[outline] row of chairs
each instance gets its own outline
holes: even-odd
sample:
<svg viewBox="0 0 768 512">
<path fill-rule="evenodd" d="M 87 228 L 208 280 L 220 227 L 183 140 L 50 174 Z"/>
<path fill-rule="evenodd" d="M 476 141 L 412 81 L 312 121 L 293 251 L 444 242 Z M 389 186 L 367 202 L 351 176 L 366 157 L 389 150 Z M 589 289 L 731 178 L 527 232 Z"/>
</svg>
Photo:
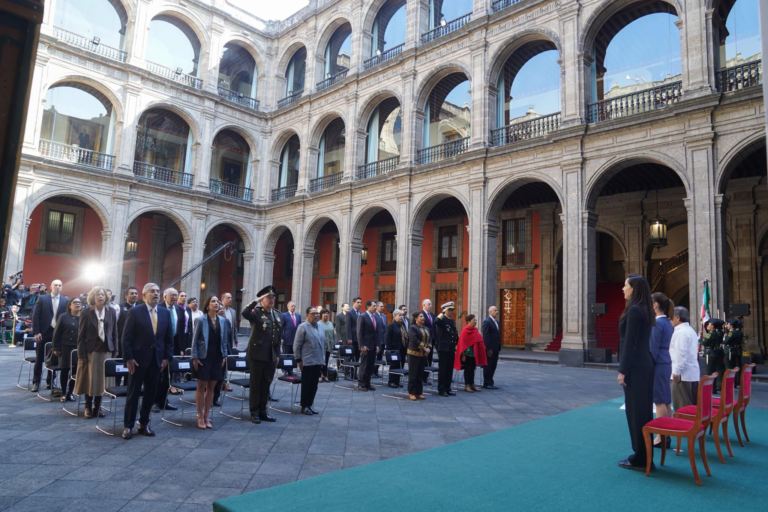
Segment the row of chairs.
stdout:
<svg viewBox="0 0 768 512">
<path fill-rule="evenodd" d="M 720 447 L 719 430 L 722 425 L 724 440 L 730 456 L 733 457 L 728 431 L 729 417 L 733 416 L 735 429 L 740 445 L 744 447 L 739 428 L 743 430 L 745 439 L 749 442 L 745 420 L 745 413 L 751 397 L 751 385 L 753 370 L 756 365 L 752 363 L 739 368 L 729 369 L 723 374 L 721 398 L 713 397 L 713 387 L 718 373 L 702 377 L 699 384 L 697 404 L 681 408 L 675 412 L 673 418 L 656 418 L 642 427 L 647 454 L 646 477 L 650 474 L 652 459 L 652 450 L 651 437 L 655 434 L 661 435 L 661 466 L 666 462 L 666 437 L 675 437 L 677 441 L 676 453 L 679 455 L 682 437 L 688 440 L 688 452 L 693 475 L 698 485 L 702 485 L 695 462 L 695 442 L 698 440 L 702 461 L 708 476 L 712 477 L 706 454 L 706 432 L 709 427 L 709 433 L 713 435 L 720 462 L 726 464 Z M 735 379 L 741 370 L 741 378 L 738 399 L 734 400 Z"/>
</svg>

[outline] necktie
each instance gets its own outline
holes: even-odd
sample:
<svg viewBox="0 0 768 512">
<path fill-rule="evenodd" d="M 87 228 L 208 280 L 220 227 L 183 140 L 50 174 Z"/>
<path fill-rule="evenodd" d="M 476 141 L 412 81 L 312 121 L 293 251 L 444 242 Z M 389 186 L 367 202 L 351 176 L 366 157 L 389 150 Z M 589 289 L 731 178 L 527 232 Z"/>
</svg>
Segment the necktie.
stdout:
<svg viewBox="0 0 768 512">
<path fill-rule="evenodd" d="M 156 315 L 155 308 L 151 308 L 150 310 L 151 316 L 151 321 L 153 329 L 154 334 L 156 335 L 157 333 L 157 319 Z"/>
<path fill-rule="evenodd" d="M 432 324 L 431 313 L 427 313 L 427 319 L 430 325 Z"/>
<path fill-rule="evenodd" d="M 55 329 L 57 321 L 57 315 L 59 300 L 59 296 L 56 296 L 52 298 L 53 310 L 53 314 L 51 323 L 51 327 Z"/>
<path fill-rule="evenodd" d="M 174 336 L 176 335 L 177 319 L 176 314 L 175 307 L 171 306 L 170 308 L 171 312 L 172 328 L 172 335 Z"/>
<path fill-rule="evenodd" d="M 371 316 L 373 323 L 374 329 L 376 329 L 376 322 L 375 317 L 376 316 L 372 315 Z"/>
<path fill-rule="evenodd" d="M 291 313 L 291 315 L 293 322 L 293 323 L 296 328 L 296 319 L 294 313 Z"/>
<path fill-rule="evenodd" d="M 98 325 L 99 323 L 98 332 L 99 337 L 103 343 L 105 341 L 104 322 L 104 317 L 106 310 L 107 305 L 106 307 L 105 305 L 105 309 L 102 310 L 100 314 L 97 310 Z"/>
</svg>

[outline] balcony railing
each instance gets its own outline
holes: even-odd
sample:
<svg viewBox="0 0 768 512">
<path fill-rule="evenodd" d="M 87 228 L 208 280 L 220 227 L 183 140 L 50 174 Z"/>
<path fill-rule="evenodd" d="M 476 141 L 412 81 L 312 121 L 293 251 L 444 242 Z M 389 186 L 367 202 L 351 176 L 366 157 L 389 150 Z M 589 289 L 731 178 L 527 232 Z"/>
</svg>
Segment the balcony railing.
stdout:
<svg viewBox="0 0 768 512">
<path fill-rule="evenodd" d="M 498 0 L 492 3 L 492 8 L 493 14 L 507 8 L 513 5 L 520 3 L 525 0 Z"/>
<path fill-rule="evenodd" d="M 493 146 L 499 146 L 523 140 L 526 140 L 543 136 L 558 129 L 560 125 L 561 114 L 558 112 L 549 115 L 526 121 L 516 123 L 492 130 L 491 135 Z"/>
<path fill-rule="evenodd" d="M 316 84 L 316 90 L 320 91 L 329 87 L 337 83 L 346 78 L 347 74 L 349 70 L 345 69 L 341 71 Z"/>
<path fill-rule="evenodd" d="M 255 110 L 259 110 L 259 101 L 253 98 L 244 95 L 243 93 L 230 90 L 221 86 L 218 86 L 218 94 L 225 99 L 239 104 Z"/>
<path fill-rule="evenodd" d="M 297 184 L 293 184 L 285 187 L 275 189 L 271 191 L 270 198 L 270 202 L 275 202 L 291 198 L 296 195 L 297 188 Z"/>
<path fill-rule="evenodd" d="M 422 45 L 444 36 L 461 28 L 471 20 L 472 13 L 468 13 L 460 17 L 448 22 L 444 25 L 439 26 L 422 35 L 421 37 Z"/>
<path fill-rule="evenodd" d="M 340 183 L 343 175 L 344 174 L 340 172 L 335 173 L 313 179 L 310 182 L 310 192 L 314 192 L 329 189 Z"/>
<path fill-rule="evenodd" d="M 717 74 L 719 91 L 724 92 L 730 92 L 762 84 L 762 61 L 758 60 L 727 68 L 720 70 Z"/>
<path fill-rule="evenodd" d="M 188 188 L 192 187 L 192 174 L 190 174 L 142 162 L 134 161 L 134 175 L 137 177 Z"/>
<path fill-rule="evenodd" d="M 372 68 L 382 63 L 392 59 L 401 53 L 404 47 L 405 43 L 403 43 L 369 59 L 364 61 L 363 66 L 364 70 Z"/>
<path fill-rule="evenodd" d="M 196 89 L 202 89 L 203 81 L 200 79 L 189 74 L 182 72 L 180 67 L 175 70 L 151 61 L 146 61 L 147 69 L 151 72 L 173 81 L 175 81 Z"/>
<path fill-rule="evenodd" d="M 469 137 L 452 141 L 418 150 L 417 155 L 417 165 L 435 162 L 456 156 L 467 151 L 469 144 Z"/>
<path fill-rule="evenodd" d="M 589 104 L 588 109 L 589 123 L 596 123 L 629 116 L 649 111 L 663 108 L 680 101 L 683 94 L 681 81 L 675 82 L 625 95 Z"/>
<path fill-rule="evenodd" d="M 387 174 L 397 168 L 400 163 L 400 155 L 358 166 L 356 178 L 357 180 L 361 180 L 375 177 L 381 175 Z"/>
<path fill-rule="evenodd" d="M 303 96 L 303 90 L 290 94 L 286 97 L 278 101 L 277 107 L 282 108 L 295 102 Z"/>
<path fill-rule="evenodd" d="M 118 49 L 101 43 L 99 37 L 89 38 L 64 29 L 59 27 L 54 27 L 54 36 L 59 39 L 71 45 L 76 46 L 117 61 L 122 62 L 126 62 L 127 58 L 127 52 Z"/>
<path fill-rule="evenodd" d="M 211 179 L 209 183 L 209 189 L 211 193 L 238 199 L 245 201 L 252 202 L 253 190 L 249 188 L 233 184 L 216 179 Z"/>
<path fill-rule="evenodd" d="M 109 171 L 113 170 L 114 156 L 81 148 L 75 145 L 65 144 L 48 140 L 40 140 L 39 149 L 40 154 L 48 158 L 97 168 Z"/>
</svg>

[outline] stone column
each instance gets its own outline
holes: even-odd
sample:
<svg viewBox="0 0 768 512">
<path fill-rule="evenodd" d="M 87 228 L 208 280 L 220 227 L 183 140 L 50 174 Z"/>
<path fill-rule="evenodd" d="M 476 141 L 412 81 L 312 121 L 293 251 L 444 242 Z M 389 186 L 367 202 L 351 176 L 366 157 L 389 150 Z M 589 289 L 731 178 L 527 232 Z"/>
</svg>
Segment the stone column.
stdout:
<svg viewBox="0 0 768 512">
<path fill-rule="evenodd" d="M 357 116 L 358 102 L 358 94 L 355 92 L 348 95 L 346 99 L 347 112 L 345 131 L 347 135 L 344 152 L 345 164 L 341 172 L 343 171 L 342 182 L 353 181 L 358 163 L 358 151 L 362 148 L 363 152 L 365 148 L 365 135 L 362 136 L 362 145 L 360 145 L 361 130 L 364 134 L 364 129 L 355 125 Z M 366 119 L 361 122 L 365 123 Z"/>
<path fill-rule="evenodd" d="M 626 251 L 625 268 L 627 273 L 632 273 L 640 275 L 646 275 L 643 271 L 644 267 L 645 253 L 644 220 L 642 199 L 646 194 L 645 192 L 635 193 L 635 200 L 628 199 L 625 205 L 625 210 L 623 219 L 624 235 L 624 239 L 626 243 Z"/>
<path fill-rule="evenodd" d="M 406 279 L 405 299 L 404 303 L 408 306 L 410 312 L 421 310 L 420 297 L 420 283 L 421 253 L 424 237 L 420 234 L 412 233 L 408 228 L 402 231 L 402 236 L 399 236 L 401 232 L 399 228 L 398 233 L 398 240 L 403 240 L 405 246 L 405 268 L 403 269 Z M 400 273 L 400 266 L 398 263 L 398 273 Z M 399 246 L 397 251 L 400 252 Z M 400 280 L 398 275 L 398 283 Z"/>
<path fill-rule="evenodd" d="M 106 274 L 105 279 L 105 285 L 110 289 L 114 291 L 122 298 L 123 290 L 120 290 L 123 272 L 123 263 L 128 226 L 127 220 L 128 216 L 129 197 L 125 196 L 117 197 L 113 196 L 112 210 L 109 229 L 102 232 L 107 235 L 102 240 L 101 260 L 104 265 Z"/>
<path fill-rule="evenodd" d="M 184 252 L 184 263 L 182 269 L 182 273 L 186 272 L 194 265 L 198 264 L 204 257 L 206 234 L 207 215 L 205 211 L 193 211 L 192 218 L 192 229 L 191 240 L 185 240 L 187 245 L 183 244 Z M 195 293 L 200 293 L 200 287 L 202 280 L 202 267 L 194 272 L 180 283 L 185 289 Z M 216 293 L 213 289 L 208 287 L 208 283 L 206 283 L 208 293 Z M 221 242 L 217 245 L 211 245 L 212 251 L 220 246 Z M 216 271 L 218 274 L 218 266 L 216 266 Z"/>
<path fill-rule="evenodd" d="M 684 7 L 685 11 L 675 23 L 680 30 L 680 53 L 682 57 L 682 75 L 684 94 L 687 98 L 710 94 L 716 90 L 713 67 L 715 60 L 714 53 L 720 50 L 713 45 L 712 34 L 712 11 L 707 11 L 704 2 L 686 2 Z"/>
<path fill-rule="evenodd" d="M 339 305 L 343 302 L 350 302 L 351 299 L 358 290 L 351 288 L 351 278 L 350 267 L 352 256 L 351 250 L 344 250 L 351 246 L 351 233 L 353 228 L 351 225 L 351 208 L 348 198 L 344 198 L 344 202 L 340 205 L 339 212 L 341 216 L 341 225 L 338 226 L 339 232 L 339 245 L 341 249 L 339 256 L 339 273 L 337 281 L 337 292 L 338 296 L 336 301 Z"/>
<path fill-rule="evenodd" d="M 245 305 L 251 302 L 256 297 L 256 293 L 264 286 L 258 288 L 258 284 L 256 281 L 256 276 L 254 260 L 254 251 L 243 253 L 243 262 L 244 268 L 243 281 L 242 304 Z M 247 326 L 247 321 L 242 324 Z"/>
<path fill-rule="evenodd" d="M 295 251 L 295 265 L 293 290 L 294 292 L 293 298 L 302 312 L 310 305 L 311 299 L 313 262 L 316 250 L 297 245 Z"/>
<path fill-rule="evenodd" d="M 368 133 L 365 128 L 358 128 L 355 132 L 350 134 L 350 138 L 351 146 L 354 146 L 354 161 L 346 165 L 346 170 L 344 170 L 350 174 L 344 176 L 344 180 L 354 181 L 357 177 L 357 168 L 365 163 L 365 156 L 367 151 L 366 142 Z M 402 155 L 401 157 L 401 164 L 402 162 Z"/>
<path fill-rule="evenodd" d="M 429 0 L 407 0 L 406 13 L 406 39 L 404 51 L 406 51 L 420 45 L 421 35 L 429 30 L 429 18 L 430 4 Z M 374 41 L 376 36 L 374 33 Z"/>
<path fill-rule="evenodd" d="M 474 20 L 479 18 L 485 16 L 490 13 L 490 9 L 489 0 L 473 0 L 473 4 L 472 19 Z"/>
<path fill-rule="evenodd" d="M 533 210 L 540 213 L 541 219 L 538 225 L 540 240 L 540 265 L 539 274 L 540 278 L 539 315 L 539 337 L 531 340 L 537 348 L 544 348 L 554 339 L 555 333 L 556 270 L 555 265 L 556 229 L 554 212 L 558 203 L 543 203 L 534 206 Z"/>
<path fill-rule="evenodd" d="M 268 201 L 269 197 L 270 183 L 272 175 L 276 173 L 279 164 L 273 160 L 273 155 L 269 154 L 270 148 L 270 138 L 272 131 L 268 129 L 262 129 L 257 140 L 258 152 L 261 157 L 259 163 L 259 167 L 253 167 L 254 187 L 254 200 L 258 203 L 263 203 Z"/>
<path fill-rule="evenodd" d="M 425 112 L 416 109 L 414 92 L 416 76 L 416 70 L 408 70 L 401 74 L 403 81 L 403 105 L 401 105 L 402 127 L 403 128 L 401 140 L 400 161 L 400 166 L 407 166 L 415 161 L 416 149 L 421 147 L 421 143 L 423 130 L 423 122 L 425 118 Z M 360 128 L 367 130 L 367 125 Z M 367 123 L 368 119 L 363 122 Z"/>
<path fill-rule="evenodd" d="M 568 124 L 580 124 L 583 122 L 589 122 L 589 113 L 588 109 L 590 103 L 597 101 L 597 98 L 592 96 L 592 65 L 595 59 L 588 53 L 579 53 L 577 69 L 579 73 L 577 82 L 578 86 L 577 97 L 566 97 L 563 105 L 567 109 L 575 109 L 575 113 L 572 112 L 574 117 L 569 118 Z M 570 106 L 566 106 L 565 102 L 569 102 Z M 565 124 L 565 119 L 562 123 Z"/>
<path fill-rule="evenodd" d="M 54 20 L 58 2 L 64 0 L 47 0 L 45 3 L 43 22 L 40 29 L 41 34 L 53 36 L 54 30 Z"/>
<path fill-rule="evenodd" d="M 124 113 L 122 136 L 120 140 L 120 147 L 116 150 L 117 164 L 115 172 L 127 176 L 132 176 L 134 163 L 136 156 L 137 130 L 141 112 L 141 93 L 143 88 L 137 75 L 130 75 L 128 83 L 125 84 L 123 97 Z"/>
<path fill-rule="evenodd" d="M 403 192 L 397 195 L 398 203 L 397 215 L 400 222 L 397 228 L 396 238 L 397 242 L 396 288 L 395 292 L 396 302 L 399 304 L 409 304 L 409 293 L 410 273 L 413 272 L 413 267 L 408 264 L 408 258 L 409 244 L 406 243 L 408 239 L 408 227 L 410 223 L 411 193 L 407 192 Z"/>
<path fill-rule="evenodd" d="M 220 280 L 221 258 L 222 254 L 220 252 L 201 268 L 200 271 L 205 270 L 206 291 L 208 295 L 222 293 L 219 286 Z M 210 242 L 204 245 L 209 249 L 209 254 L 216 250 L 222 245 L 223 241 L 221 238 L 212 236 L 206 239 Z M 202 260 L 207 256 L 204 253 Z"/>
<path fill-rule="evenodd" d="M 220 177 L 212 173 L 212 147 L 215 113 L 212 104 L 206 104 L 202 114 L 202 133 L 199 140 L 195 139 L 196 152 L 199 156 L 193 163 L 191 170 L 194 173 L 193 180 L 196 189 L 202 192 L 207 192 L 209 189 L 209 183 L 212 176 L 217 178 Z M 210 103 L 207 99 L 205 103 Z"/>
<path fill-rule="evenodd" d="M 30 97 L 23 143 L 23 153 L 34 154 L 38 154 L 39 143 L 41 135 L 43 111 L 46 107 L 46 96 L 43 90 L 43 86 L 48 80 L 48 63 L 50 59 L 47 53 L 47 45 L 40 44 L 37 55 L 30 92 Z"/>
<path fill-rule="evenodd" d="M 488 305 L 487 299 L 490 294 L 487 288 L 494 287 L 495 280 L 494 278 L 488 279 L 488 269 L 486 263 L 490 256 L 485 252 L 488 248 L 486 241 L 487 237 L 487 231 L 484 216 L 486 209 L 486 191 L 484 178 L 480 177 L 469 184 L 469 209 L 468 213 L 469 243 L 469 261 L 464 263 L 468 268 L 468 304 L 465 305 L 464 309 L 480 318 L 484 318 Z M 492 257 L 496 257 L 495 251 Z"/>
<path fill-rule="evenodd" d="M 308 147 L 306 152 L 305 167 L 304 171 L 300 173 L 298 189 L 308 193 L 311 189 L 311 183 L 313 179 L 317 177 L 318 173 L 319 147 Z"/>
<path fill-rule="evenodd" d="M 146 46 L 149 34 L 151 20 L 149 16 L 150 5 L 153 0 L 139 0 L 136 5 L 134 26 L 135 30 L 131 31 L 132 39 L 131 45 L 132 49 L 128 56 L 128 63 L 143 69 L 146 67 L 145 62 Z"/>
<path fill-rule="evenodd" d="M 758 178 L 747 179 L 733 180 L 729 183 L 728 189 L 731 199 L 727 204 L 728 217 L 730 221 L 729 231 L 735 243 L 735 253 L 731 254 L 730 262 L 733 270 L 733 284 L 728 287 L 733 289 L 733 296 L 728 297 L 728 303 L 750 303 L 752 315 L 743 319 L 745 332 L 756 334 L 762 330 L 759 324 L 759 282 L 759 268 L 757 264 L 759 257 L 756 237 L 757 229 L 757 207 L 754 200 L 754 188 L 760 183 Z M 726 244 L 724 256 L 728 256 Z M 720 206 L 721 210 L 725 210 L 725 206 Z M 727 260 L 724 268 L 728 269 Z"/>
<path fill-rule="evenodd" d="M 472 44 L 471 53 L 472 72 L 474 79 L 471 85 L 471 110 L 470 149 L 478 149 L 489 145 L 490 126 L 491 118 L 490 114 L 489 95 L 485 81 L 487 61 L 487 53 L 488 43 L 483 34 L 482 38 Z"/>
<path fill-rule="evenodd" d="M 559 60 L 561 71 L 561 122 L 563 126 L 581 124 L 583 119 L 585 95 L 584 84 L 585 80 L 584 73 L 590 71 L 586 76 L 591 78 L 591 70 L 583 61 L 584 54 L 579 54 L 577 50 L 579 35 L 579 13 L 581 8 L 579 2 L 571 2 L 563 5 L 558 11 L 560 26 L 561 39 L 563 47 Z"/>
<path fill-rule="evenodd" d="M 31 222 L 30 215 L 32 188 L 33 183 L 28 173 L 24 172 L 19 175 L 15 189 L 14 206 L 11 211 L 11 218 L 10 229 L 8 235 L 8 245 L 4 265 L 3 276 L 4 282 L 6 277 L 23 269 L 28 229 L 29 223 Z"/>
<path fill-rule="evenodd" d="M 210 46 L 205 53 L 202 54 L 200 60 L 200 69 L 198 76 L 204 80 L 204 89 L 213 94 L 218 94 L 218 81 L 220 58 L 224 43 L 222 37 L 225 27 L 221 18 L 214 16 L 211 25 L 211 33 Z"/>
</svg>

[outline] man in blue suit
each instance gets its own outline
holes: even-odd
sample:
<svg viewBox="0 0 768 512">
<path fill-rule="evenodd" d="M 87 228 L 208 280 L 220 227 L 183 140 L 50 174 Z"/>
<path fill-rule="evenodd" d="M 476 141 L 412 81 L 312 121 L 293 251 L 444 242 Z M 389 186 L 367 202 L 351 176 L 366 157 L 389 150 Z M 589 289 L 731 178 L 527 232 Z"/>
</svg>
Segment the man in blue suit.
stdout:
<svg viewBox="0 0 768 512">
<path fill-rule="evenodd" d="M 353 357 L 346 362 L 353 361 L 358 361 L 360 356 L 359 347 L 357 336 L 357 321 L 361 313 L 360 311 L 362 307 L 362 299 L 359 297 L 355 297 L 352 302 L 352 309 L 350 309 L 345 317 L 347 338 L 346 343 L 353 346 Z M 345 367 L 345 380 L 351 381 L 354 377 L 351 367 Z"/>
<path fill-rule="evenodd" d="M 293 354 L 293 344 L 297 328 L 302 323 L 301 316 L 295 312 L 296 308 L 295 302 L 291 301 L 288 304 L 288 312 L 283 313 L 281 316 L 281 339 L 282 353 L 287 354 Z M 287 374 L 292 374 L 292 370 L 288 370 Z"/>
<path fill-rule="evenodd" d="M 125 363 L 129 372 L 126 404 L 124 414 L 124 430 L 121 437 L 127 440 L 132 438 L 132 429 L 135 424 L 139 400 L 143 386 L 143 397 L 139 420 L 138 433 L 150 437 L 155 436 L 149 425 L 151 408 L 156 396 L 160 372 L 164 370 L 173 356 L 173 335 L 170 310 L 158 306 L 160 295 L 159 285 L 149 283 L 144 286 L 143 293 L 144 304 L 128 310 L 123 332 L 122 344 Z"/>
<path fill-rule="evenodd" d="M 501 334 L 498 319 L 498 308 L 494 306 L 489 307 L 488 317 L 483 321 L 482 328 L 482 336 L 486 346 L 487 353 L 488 365 L 483 369 L 484 377 L 483 388 L 491 390 L 500 389 L 494 385 L 494 376 L 498 362 L 501 345 Z"/>
</svg>

